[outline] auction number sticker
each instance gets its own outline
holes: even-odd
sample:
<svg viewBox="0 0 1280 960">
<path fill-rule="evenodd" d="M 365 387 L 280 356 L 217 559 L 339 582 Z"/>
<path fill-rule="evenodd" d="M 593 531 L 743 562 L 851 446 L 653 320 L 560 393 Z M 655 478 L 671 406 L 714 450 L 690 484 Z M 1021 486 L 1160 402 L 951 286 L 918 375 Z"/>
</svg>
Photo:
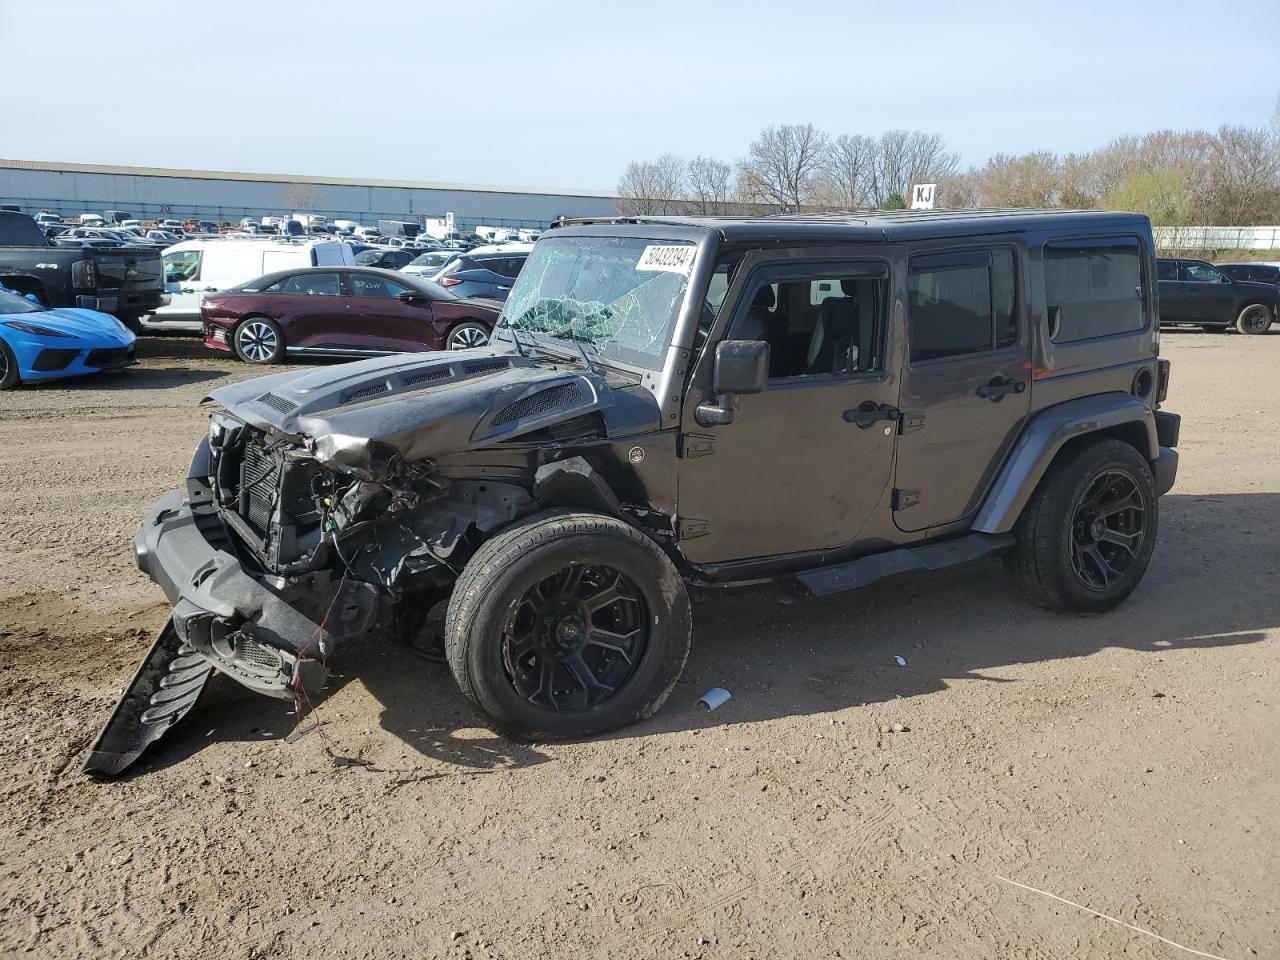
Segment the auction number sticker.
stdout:
<svg viewBox="0 0 1280 960">
<path fill-rule="evenodd" d="M 688 243 L 678 245 L 650 245 L 646 246 L 635 268 L 638 271 L 659 271 L 674 272 L 688 275 L 691 270 L 697 247 Z"/>
</svg>

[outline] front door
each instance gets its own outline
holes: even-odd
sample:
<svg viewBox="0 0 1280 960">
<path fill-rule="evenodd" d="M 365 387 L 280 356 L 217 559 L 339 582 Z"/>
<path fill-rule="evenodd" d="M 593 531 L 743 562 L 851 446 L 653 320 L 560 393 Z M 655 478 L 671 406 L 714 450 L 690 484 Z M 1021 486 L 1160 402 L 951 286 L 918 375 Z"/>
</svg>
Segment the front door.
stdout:
<svg viewBox="0 0 1280 960">
<path fill-rule="evenodd" d="M 900 404 L 902 412 L 893 504 L 895 524 L 904 531 L 918 531 L 963 519 L 976 511 L 986 488 L 1014 440 L 1029 409 L 1031 383 L 1028 338 L 1018 283 L 1017 252 L 1011 245 L 934 251 L 910 258 L 908 280 L 907 353 Z"/>
<path fill-rule="evenodd" d="M 429 340 L 430 306 L 424 301 L 421 305 L 408 304 L 398 299 L 401 294 L 415 292 L 407 285 L 374 273 L 350 272 L 347 276 L 351 296 L 349 301 L 354 315 L 351 344 L 372 351 L 420 351 Z"/>
<path fill-rule="evenodd" d="M 1209 264 L 1192 261 L 1182 261 L 1180 265 L 1180 284 L 1187 311 L 1186 319 L 1226 322 L 1234 320 L 1235 296 L 1227 276 Z"/>
<path fill-rule="evenodd" d="M 764 392 L 739 397 L 733 422 L 711 427 L 698 426 L 693 411 L 699 401 L 708 400 L 713 348 L 705 351 L 686 407 L 679 474 L 678 504 L 680 548 L 692 563 L 712 564 L 829 550 L 855 542 L 887 491 L 896 436 L 897 381 L 885 374 L 884 349 L 889 285 L 887 263 L 873 260 L 832 260 L 829 252 L 823 260 L 770 263 L 757 253 L 740 266 L 725 302 L 731 313 L 723 340 L 764 340 L 770 347 L 769 380 Z M 718 320 L 711 335 L 713 344 L 721 328 Z"/>
</svg>

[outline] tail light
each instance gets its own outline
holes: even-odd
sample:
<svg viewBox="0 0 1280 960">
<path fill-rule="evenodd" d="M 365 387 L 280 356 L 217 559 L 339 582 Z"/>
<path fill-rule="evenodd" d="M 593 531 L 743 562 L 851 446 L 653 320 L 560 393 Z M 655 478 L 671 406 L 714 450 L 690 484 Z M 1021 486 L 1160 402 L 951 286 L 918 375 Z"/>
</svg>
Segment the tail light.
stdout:
<svg viewBox="0 0 1280 960">
<path fill-rule="evenodd" d="M 91 260 L 81 260 L 73 263 L 71 267 L 72 286 L 79 288 L 92 288 L 97 286 L 97 272 L 95 263 Z"/>
<path fill-rule="evenodd" d="M 438 280 L 437 282 L 442 286 L 448 287 L 460 284 L 464 281 L 463 280 L 455 277 L 446 277 Z"/>
<path fill-rule="evenodd" d="M 1167 395 L 1171 369 L 1171 364 L 1169 360 L 1161 359 L 1158 363 L 1157 388 L 1156 397 L 1157 403 L 1163 403 Z"/>
</svg>

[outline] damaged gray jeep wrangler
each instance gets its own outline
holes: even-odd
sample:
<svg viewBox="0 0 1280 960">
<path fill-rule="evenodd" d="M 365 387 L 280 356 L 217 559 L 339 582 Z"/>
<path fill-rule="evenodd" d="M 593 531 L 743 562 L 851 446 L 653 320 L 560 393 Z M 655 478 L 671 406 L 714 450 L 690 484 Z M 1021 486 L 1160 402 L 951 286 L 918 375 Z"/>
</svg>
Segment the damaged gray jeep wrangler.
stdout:
<svg viewBox="0 0 1280 960">
<path fill-rule="evenodd" d="M 213 667 L 260 693 L 288 699 L 320 686 L 343 642 L 362 635 L 416 637 L 432 607 L 446 602 L 443 652 L 461 691 L 494 728 L 520 740 L 591 736 L 653 715 L 676 684 L 690 647 L 691 611 L 685 584 L 719 585 L 786 577 L 814 595 L 860 587 L 884 576 L 1003 554 L 1014 579 L 1034 601 L 1060 611 L 1107 611 L 1137 587 L 1156 543 L 1158 498 L 1174 484 L 1179 417 L 1160 411 L 1170 367 L 1158 358 L 1157 284 L 1150 222 L 1136 214 L 1052 211 L 897 211 L 854 215 L 737 219 L 632 218 L 569 222 L 543 235 L 513 288 L 490 346 L 469 351 L 398 355 L 315 369 L 295 369 L 223 388 L 185 484 L 151 509 L 136 540 L 137 562 L 173 603 L 172 616 L 89 757 L 87 771 L 116 774 L 191 708 Z"/>
</svg>

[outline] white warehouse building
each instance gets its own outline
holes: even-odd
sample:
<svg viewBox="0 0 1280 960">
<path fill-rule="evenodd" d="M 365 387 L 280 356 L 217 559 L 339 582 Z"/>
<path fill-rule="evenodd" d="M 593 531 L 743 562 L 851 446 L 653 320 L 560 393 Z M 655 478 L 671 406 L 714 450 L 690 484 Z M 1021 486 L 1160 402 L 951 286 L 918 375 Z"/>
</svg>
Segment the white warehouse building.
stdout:
<svg viewBox="0 0 1280 960">
<path fill-rule="evenodd" d="M 453 214 L 459 230 L 469 230 L 478 225 L 541 228 L 557 218 L 611 215 L 615 210 L 616 193 L 586 190 L 561 190 L 406 181 L 75 164 L 0 159 L 0 204 L 14 205 L 31 214 L 44 210 L 69 217 L 115 209 L 138 219 L 187 218 L 235 222 L 246 216 L 259 217 L 307 213 L 371 223 L 381 219 L 414 221 Z"/>
</svg>

